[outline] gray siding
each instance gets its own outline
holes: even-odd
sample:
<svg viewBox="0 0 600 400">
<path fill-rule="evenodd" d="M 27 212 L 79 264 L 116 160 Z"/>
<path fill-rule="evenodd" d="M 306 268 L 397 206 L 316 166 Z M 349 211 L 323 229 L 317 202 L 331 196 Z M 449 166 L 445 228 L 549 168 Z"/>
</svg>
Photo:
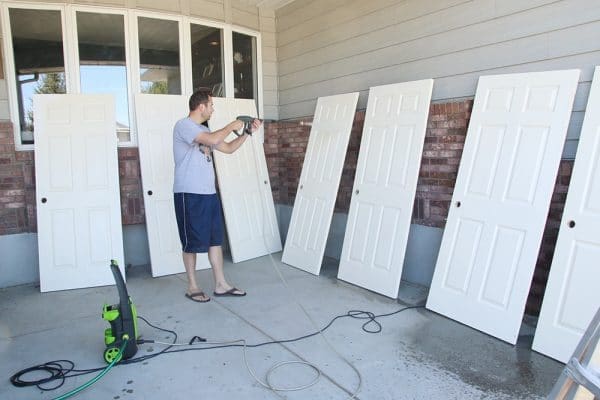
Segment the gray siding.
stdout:
<svg viewBox="0 0 600 400">
<path fill-rule="evenodd" d="M 567 159 L 574 155 L 594 67 L 600 62 L 600 1 L 596 0 L 374 0 L 368 1 L 317 0 L 313 1 L 297 1 L 277 11 L 277 31 L 279 71 L 279 118 L 284 119 L 313 115 L 317 97 L 347 92 L 357 91 L 361 92 L 358 108 L 365 108 L 369 87 L 379 85 L 428 78 L 435 78 L 433 101 L 442 102 L 474 96 L 478 78 L 483 75 L 577 68 L 582 70 L 565 152 Z"/>
</svg>

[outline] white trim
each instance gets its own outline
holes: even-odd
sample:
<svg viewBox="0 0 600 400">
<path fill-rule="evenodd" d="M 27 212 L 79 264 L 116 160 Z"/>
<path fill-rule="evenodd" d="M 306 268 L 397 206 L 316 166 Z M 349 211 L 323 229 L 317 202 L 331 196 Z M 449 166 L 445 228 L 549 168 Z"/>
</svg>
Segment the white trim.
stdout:
<svg viewBox="0 0 600 400">
<path fill-rule="evenodd" d="M 73 7 L 66 6 L 63 19 L 63 30 L 64 34 L 63 45 L 63 49 L 65 64 L 65 78 L 67 89 L 67 93 L 80 93 L 79 55 L 78 46 L 77 28 L 75 15 L 76 11 Z"/>
<path fill-rule="evenodd" d="M 258 116 L 260 119 L 264 119 L 264 109 L 263 76 L 262 51 L 262 38 L 260 34 L 255 36 L 256 40 L 256 63 L 257 73 L 256 77 L 257 81 L 257 97 L 256 101 L 258 109 Z"/>
<path fill-rule="evenodd" d="M 129 97 L 132 119 L 130 122 L 132 148 L 139 146 L 137 140 L 138 136 L 137 131 L 137 117 L 135 105 L 135 94 L 140 93 L 141 92 L 139 75 L 140 66 L 138 45 L 139 41 L 138 34 L 137 15 L 132 12 L 128 12 L 125 17 L 128 22 L 127 27 L 129 31 L 125 33 L 130 35 L 126 37 L 126 48 L 128 60 L 127 76 L 129 88 Z"/>
<path fill-rule="evenodd" d="M 191 32 L 190 22 L 188 21 L 181 24 L 180 35 L 180 49 L 181 55 L 180 59 L 182 63 L 181 68 L 182 88 L 182 94 L 185 95 L 190 96 L 193 90 L 192 62 L 191 45 Z M 187 51 L 182 51 L 184 43 L 187 47 Z M 183 71 L 189 71 L 190 73 L 184 75 Z M 183 25 L 185 24 L 185 30 Z"/>
<path fill-rule="evenodd" d="M 225 73 L 224 75 L 225 85 L 225 97 L 230 98 L 234 98 L 234 85 L 233 62 L 233 41 L 232 34 L 233 30 L 231 26 L 227 26 L 223 31 L 223 53 Z"/>
</svg>

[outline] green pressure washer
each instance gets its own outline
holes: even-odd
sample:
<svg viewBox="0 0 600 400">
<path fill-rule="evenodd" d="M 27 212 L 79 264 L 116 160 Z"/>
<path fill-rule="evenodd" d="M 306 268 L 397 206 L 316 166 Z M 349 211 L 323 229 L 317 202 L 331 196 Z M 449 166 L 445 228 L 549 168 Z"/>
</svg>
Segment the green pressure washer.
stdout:
<svg viewBox="0 0 600 400">
<path fill-rule="evenodd" d="M 104 338 L 106 347 L 103 357 L 106 362 L 110 363 L 119 357 L 117 362 L 131 358 L 136 354 L 138 333 L 137 326 L 137 312 L 135 306 L 129 297 L 125 283 L 119 268 L 118 264 L 115 260 L 111 260 L 110 268 L 114 277 L 119 296 L 119 304 L 113 305 L 104 304 L 102 314 L 102 318 L 110 323 L 110 327 L 105 330 Z M 120 357 L 121 348 L 125 339 L 129 339 Z"/>
</svg>

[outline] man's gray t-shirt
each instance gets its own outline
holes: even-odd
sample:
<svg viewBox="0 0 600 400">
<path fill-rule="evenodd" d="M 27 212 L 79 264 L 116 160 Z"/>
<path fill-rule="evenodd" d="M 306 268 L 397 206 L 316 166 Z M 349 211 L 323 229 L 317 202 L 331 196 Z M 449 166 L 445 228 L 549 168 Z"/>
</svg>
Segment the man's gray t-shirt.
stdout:
<svg viewBox="0 0 600 400">
<path fill-rule="evenodd" d="M 195 137 L 201 132 L 211 133 L 205 125 L 195 123 L 191 118 L 187 117 L 178 121 L 175 125 L 173 131 L 173 151 L 175 166 L 173 192 L 178 193 L 212 194 L 216 193 L 215 184 L 215 178 L 212 160 L 211 148 L 198 143 L 194 142 Z"/>
</svg>

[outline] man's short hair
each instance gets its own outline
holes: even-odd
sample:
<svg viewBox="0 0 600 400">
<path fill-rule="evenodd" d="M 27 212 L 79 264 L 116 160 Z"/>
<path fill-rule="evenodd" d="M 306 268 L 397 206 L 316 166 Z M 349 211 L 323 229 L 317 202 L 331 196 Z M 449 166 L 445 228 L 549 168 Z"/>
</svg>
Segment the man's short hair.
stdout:
<svg viewBox="0 0 600 400">
<path fill-rule="evenodd" d="M 211 88 L 201 87 L 196 89 L 194 93 L 190 96 L 189 103 L 189 110 L 192 111 L 196 109 L 200 104 L 206 104 L 211 96 L 212 98 L 212 93 Z"/>
</svg>

